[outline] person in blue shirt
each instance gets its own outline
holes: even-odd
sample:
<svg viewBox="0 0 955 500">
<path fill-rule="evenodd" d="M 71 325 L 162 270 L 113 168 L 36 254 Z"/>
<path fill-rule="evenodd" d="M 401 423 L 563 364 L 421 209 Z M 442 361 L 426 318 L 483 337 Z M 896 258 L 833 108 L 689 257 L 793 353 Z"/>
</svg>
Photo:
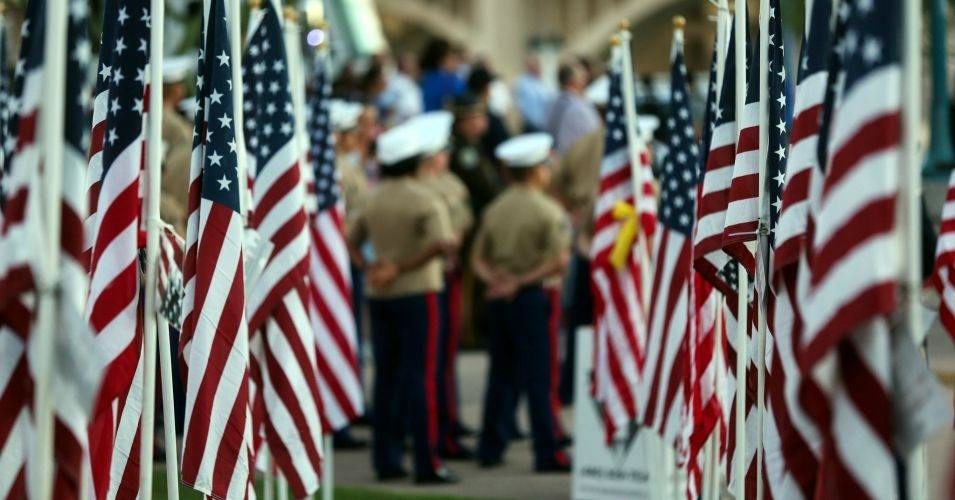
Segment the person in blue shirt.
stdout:
<svg viewBox="0 0 955 500">
<path fill-rule="evenodd" d="M 422 54 L 420 65 L 423 74 L 420 84 L 425 112 L 445 109 L 451 101 L 465 91 L 465 84 L 456 71 L 458 64 L 458 59 L 451 45 L 447 40 L 436 38 L 429 43 Z"/>
</svg>

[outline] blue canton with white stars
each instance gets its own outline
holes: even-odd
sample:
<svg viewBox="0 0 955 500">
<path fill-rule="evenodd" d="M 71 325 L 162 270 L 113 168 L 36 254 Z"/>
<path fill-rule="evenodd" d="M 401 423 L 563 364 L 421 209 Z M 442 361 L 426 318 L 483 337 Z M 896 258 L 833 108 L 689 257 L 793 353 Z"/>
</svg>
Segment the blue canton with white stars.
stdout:
<svg viewBox="0 0 955 500">
<path fill-rule="evenodd" d="M 277 151 L 294 139 L 294 118 L 285 47 L 281 23 L 272 2 L 264 2 L 261 22 L 250 37 L 243 59 L 243 93 L 244 127 L 247 151 L 260 168 L 264 167 Z"/>
<path fill-rule="evenodd" d="M 769 32 L 767 68 L 768 88 L 768 152 L 765 175 L 765 201 L 768 206 L 769 221 L 768 222 L 770 247 L 775 246 L 775 232 L 782 203 L 782 193 L 784 188 L 786 173 L 786 158 L 788 150 L 788 129 L 786 107 L 786 72 L 784 56 L 785 52 L 779 0 L 770 0 Z"/>
<path fill-rule="evenodd" d="M 87 76 L 87 66 L 91 57 L 90 43 L 88 36 L 88 2 L 84 0 L 70 0 L 70 6 L 68 30 L 68 45 L 66 76 L 65 129 L 65 137 L 67 146 L 75 149 L 81 157 L 86 153 L 90 132 L 88 119 L 90 102 L 88 98 L 90 82 Z"/>
<path fill-rule="evenodd" d="M 605 115 L 606 126 L 604 156 L 610 156 L 628 147 L 625 120 L 625 114 L 623 106 L 622 81 L 620 64 L 618 60 L 610 69 L 609 73 L 610 87 L 609 85 L 608 106 Z"/>
<path fill-rule="evenodd" d="M 690 95 L 687 82 L 687 74 L 682 47 L 675 51 L 671 72 L 671 92 L 670 115 L 666 122 L 668 139 L 669 152 L 662 170 L 660 189 L 661 193 L 659 213 L 660 222 L 671 231 L 675 231 L 689 237 L 694 226 L 695 199 L 697 187 L 698 152 L 689 104 Z"/>
<path fill-rule="evenodd" d="M 202 155 L 202 169 L 201 194 L 202 198 L 228 207 L 236 212 L 240 212 L 237 148 L 233 126 L 233 89 L 229 39 L 225 19 L 224 0 L 211 0 L 204 41 L 204 47 L 199 54 L 199 69 L 197 79 L 197 101 L 198 107 L 194 132 L 194 149 L 198 147 Z"/>
<path fill-rule="evenodd" d="M 113 164 L 115 159 L 132 144 L 143 139 L 145 92 L 147 81 L 147 66 L 149 58 L 148 40 L 150 35 L 150 19 L 147 0 L 131 0 L 124 3 L 117 11 L 115 40 L 112 47 L 104 48 L 112 53 L 108 65 L 100 65 L 99 79 L 104 82 L 108 80 L 108 99 L 104 133 L 103 156 L 103 179 Z"/>
<path fill-rule="evenodd" d="M 11 98 L 7 70 L 7 64 L 6 53 L 7 55 L 6 31 L 5 24 L 0 23 L 0 211 L 3 207 L 5 202 L 4 177 L 5 170 L 12 151 L 14 142 L 9 130 L 11 115 L 13 111 L 10 105 Z"/>
<path fill-rule="evenodd" d="M 724 64 L 723 80 L 719 96 L 719 102 L 714 111 L 714 123 L 717 127 L 724 124 L 735 122 L 736 102 L 736 85 L 735 81 L 736 69 L 736 63 L 734 55 L 735 51 L 735 30 L 730 30 L 730 36 Z"/>
<path fill-rule="evenodd" d="M 334 139 L 331 131 L 329 116 L 329 105 L 331 97 L 331 85 L 327 75 L 328 71 L 327 62 L 325 56 L 320 56 L 316 64 L 314 87 L 310 97 L 309 106 L 311 110 L 309 123 L 310 135 L 310 155 L 314 171 L 315 187 L 318 212 L 334 207 L 340 198 L 339 184 L 339 174 L 335 164 Z"/>
<path fill-rule="evenodd" d="M 718 64 L 719 52 L 718 47 L 714 43 L 714 49 L 710 67 L 710 71 L 703 123 L 702 121 L 701 151 L 698 162 L 697 177 L 699 183 L 704 174 L 709 153 L 713 131 L 716 124 L 716 114 L 719 107 L 718 99 L 719 87 L 719 83 L 717 80 L 718 72 L 717 68 Z"/>
<path fill-rule="evenodd" d="M 842 47 L 844 60 L 845 80 L 844 88 L 847 92 L 859 82 L 869 76 L 875 71 L 900 63 L 900 54 L 899 19 L 903 18 L 900 10 L 901 0 L 847 0 L 840 3 L 839 12 L 840 18 L 845 18 L 847 25 Z"/>
</svg>

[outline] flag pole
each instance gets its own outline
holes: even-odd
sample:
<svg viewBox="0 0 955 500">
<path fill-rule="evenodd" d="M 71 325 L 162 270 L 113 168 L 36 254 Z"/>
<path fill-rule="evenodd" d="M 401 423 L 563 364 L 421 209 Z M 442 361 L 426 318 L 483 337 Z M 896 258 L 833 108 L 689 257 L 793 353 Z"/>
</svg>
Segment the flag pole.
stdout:
<svg viewBox="0 0 955 500">
<path fill-rule="evenodd" d="M 745 498 L 745 484 L 746 464 L 744 459 L 746 450 L 746 415 L 745 392 L 746 370 L 749 359 L 748 338 L 748 298 L 749 278 L 745 269 L 740 268 L 738 273 L 737 296 L 737 313 L 738 325 L 736 337 L 736 370 L 735 430 L 736 434 L 735 452 L 742 458 L 735 461 L 733 473 L 736 498 Z M 735 32 L 736 40 L 734 57 L 737 70 L 735 76 L 737 135 L 741 126 L 744 113 L 746 89 L 746 70 L 747 8 L 745 0 L 735 0 Z"/>
<path fill-rule="evenodd" d="M 764 291 L 770 289 L 765 274 L 768 270 L 768 258 L 761 254 L 764 249 L 768 249 L 769 207 L 766 198 L 764 181 L 766 176 L 766 164 L 769 152 L 768 148 L 769 132 L 768 116 L 769 108 L 768 76 L 770 7 L 769 0 L 759 0 L 759 76 L 758 80 L 759 90 L 759 98 L 758 111 L 759 115 L 758 180 L 758 206 L 759 222 L 757 235 L 756 254 L 758 261 L 755 272 L 763 274 L 762 281 Z M 760 296 L 757 301 L 756 367 L 757 371 L 757 397 L 756 408 L 757 426 L 755 439 L 756 447 L 756 500 L 762 500 L 764 496 L 763 467 L 765 458 L 763 437 L 765 406 L 765 369 L 767 318 L 766 296 Z"/>
<path fill-rule="evenodd" d="M 902 199 L 899 204 L 903 215 L 901 236 L 904 259 L 906 266 L 902 289 L 906 322 L 910 333 L 917 343 L 921 340 L 923 330 L 920 301 L 922 264 L 921 205 L 921 174 L 917 166 L 922 165 L 922 155 L 919 149 L 919 133 L 922 115 L 921 100 L 921 0 L 908 0 L 903 3 L 903 53 L 902 57 L 903 75 L 902 129 L 903 157 L 900 164 L 903 171 L 901 177 Z M 907 499 L 912 500 L 923 500 L 928 497 L 924 445 L 918 445 L 906 459 L 907 487 Z"/>
<path fill-rule="evenodd" d="M 642 179 L 644 174 L 640 159 L 640 152 L 637 141 L 643 140 L 636 129 L 638 117 L 636 110 L 636 104 L 633 67 L 634 67 L 630 47 L 632 37 L 627 20 L 621 20 L 618 31 L 620 56 L 622 60 L 622 67 L 621 74 L 622 80 L 623 104 L 628 142 L 628 148 L 631 167 L 631 180 L 633 185 L 634 203 L 636 209 L 642 206 Z M 641 274 L 642 303 L 643 310 L 647 311 L 649 307 L 649 295 L 648 291 L 651 285 L 650 280 L 653 273 L 645 272 Z M 641 259 L 641 269 L 646 270 L 650 268 L 650 263 L 646 252 L 639 252 Z M 637 245 L 647 245 L 643 231 L 638 231 Z"/>
<path fill-rule="evenodd" d="M 150 0 L 150 60 L 148 116 L 146 135 L 147 159 L 146 223 L 147 237 L 145 275 L 143 362 L 143 402 L 141 417 L 140 446 L 140 495 L 143 500 L 152 500 L 155 403 L 157 340 L 159 335 L 157 321 L 157 265 L 159 250 L 160 214 L 159 215 L 162 150 L 161 126 L 162 128 L 163 44 L 164 0 Z"/>
<path fill-rule="evenodd" d="M 233 105 L 234 123 L 238 124 L 234 128 L 234 135 L 236 143 L 237 170 L 240 188 L 239 192 L 240 206 L 240 211 L 247 227 L 248 210 L 251 199 L 248 187 L 248 168 L 244 135 L 243 96 L 243 89 L 241 67 L 241 15 L 240 0 L 229 0 L 226 15 L 229 28 L 231 59 L 232 63 L 230 67 L 232 75 Z"/>
<path fill-rule="evenodd" d="M 334 451 L 333 438 L 332 434 L 324 434 L 323 441 L 325 452 L 322 468 L 321 495 L 322 500 L 333 500 L 334 496 Z"/>
<path fill-rule="evenodd" d="M 39 294 L 37 308 L 38 319 L 33 344 L 36 376 L 35 385 L 34 415 L 36 427 L 35 448 L 36 465 L 29 477 L 33 497 L 44 500 L 52 497 L 54 461 L 54 431 L 53 368 L 55 364 L 55 338 L 57 325 L 61 244 L 62 169 L 64 160 L 65 100 L 65 81 L 67 18 L 68 7 L 65 0 L 49 0 L 46 16 L 43 80 L 44 97 L 41 107 L 41 143 L 44 151 L 42 192 L 43 210 L 46 226 L 45 243 L 48 247 L 39 282 Z"/>
<path fill-rule="evenodd" d="M 176 433 L 175 406 L 173 390 L 172 361 L 171 347 L 167 335 L 160 340 L 157 335 L 160 370 L 162 397 L 165 458 L 166 462 L 165 466 L 167 489 L 167 496 L 169 500 L 179 500 L 178 460 L 178 445 Z M 169 325 L 165 318 L 157 317 L 159 333 L 168 335 Z"/>
</svg>

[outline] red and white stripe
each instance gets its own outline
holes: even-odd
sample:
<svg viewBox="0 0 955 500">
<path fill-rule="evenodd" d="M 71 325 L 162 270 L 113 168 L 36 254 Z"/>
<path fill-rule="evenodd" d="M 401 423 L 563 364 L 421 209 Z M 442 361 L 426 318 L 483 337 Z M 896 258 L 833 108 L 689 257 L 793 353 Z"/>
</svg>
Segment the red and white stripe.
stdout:
<svg viewBox="0 0 955 500">
<path fill-rule="evenodd" d="M 707 156 L 707 164 L 703 178 L 697 210 L 698 215 L 694 239 L 694 256 L 696 269 L 712 283 L 717 284 L 720 280 L 716 275 L 728 262 L 729 257 L 722 249 L 723 231 L 726 218 L 727 203 L 733 175 L 733 167 L 735 159 L 737 129 L 735 120 L 715 126 L 711 138 L 710 150 Z"/>
<path fill-rule="evenodd" d="M 311 321 L 317 353 L 318 381 L 321 396 L 322 424 L 327 433 L 343 428 L 363 412 L 363 393 L 358 363 L 358 342 L 356 326 L 352 312 L 351 289 L 352 285 L 347 248 L 344 240 L 343 219 L 343 207 L 340 201 L 335 207 L 312 215 L 309 229 L 311 233 L 310 257 L 309 262 Z"/>
<path fill-rule="evenodd" d="M 951 337 L 955 340 L 955 172 L 950 179 L 945 201 L 942 212 L 942 219 L 937 244 L 933 280 L 941 301 L 939 309 L 939 320 Z"/>
<path fill-rule="evenodd" d="M 594 364 L 595 368 L 593 392 L 595 399 L 603 405 L 609 439 L 638 416 L 637 387 L 644 360 L 646 331 L 646 320 L 642 305 L 641 276 L 641 253 L 646 247 L 642 241 L 636 242 L 624 266 L 618 270 L 610 261 L 610 254 L 623 225 L 622 221 L 615 219 L 612 212 L 615 205 L 620 202 L 635 205 L 629 149 L 623 148 L 605 155 L 601 166 L 599 195 L 596 204 L 596 219 L 591 251 L 591 279 L 595 294 L 595 339 Z"/>
<path fill-rule="evenodd" d="M 643 423 L 658 432 L 665 441 L 671 444 L 680 444 L 684 426 L 684 416 L 688 410 L 684 385 L 687 381 L 690 346 L 688 342 L 693 328 L 695 304 L 691 303 L 691 289 L 693 285 L 692 258 L 692 242 L 677 231 L 664 230 L 658 234 L 655 244 L 657 258 L 652 285 L 649 319 L 649 327 L 646 349 L 648 354 L 639 386 L 638 398 Z"/>
<path fill-rule="evenodd" d="M 744 104 L 742 116 L 738 118 L 739 130 L 736 146 L 735 162 L 732 168 L 732 177 L 728 194 L 722 244 L 725 251 L 734 258 L 752 275 L 756 269 L 754 256 L 756 233 L 759 223 L 759 135 L 760 131 L 759 108 L 759 101 Z"/>
<path fill-rule="evenodd" d="M 726 383 L 724 387 L 724 396 L 723 412 L 726 425 L 726 464 L 725 472 L 728 479 L 728 488 L 732 491 L 738 479 L 735 475 L 736 465 L 740 461 L 745 462 L 745 484 L 746 498 L 755 497 L 756 479 L 756 439 L 758 428 L 758 414 L 756 406 L 757 396 L 757 372 L 756 368 L 757 350 L 755 339 L 755 312 L 751 304 L 747 317 L 749 342 L 747 342 L 748 351 L 744 354 L 747 358 L 746 378 L 743 382 L 737 379 L 736 368 L 738 352 L 737 339 L 739 325 L 736 306 L 725 300 L 724 305 L 725 335 L 723 349 L 725 357 Z M 744 404 L 746 441 L 744 450 L 736 446 L 736 427 L 737 423 L 736 406 L 737 387 L 739 383 L 745 384 L 745 400 Z"/>
</svg>

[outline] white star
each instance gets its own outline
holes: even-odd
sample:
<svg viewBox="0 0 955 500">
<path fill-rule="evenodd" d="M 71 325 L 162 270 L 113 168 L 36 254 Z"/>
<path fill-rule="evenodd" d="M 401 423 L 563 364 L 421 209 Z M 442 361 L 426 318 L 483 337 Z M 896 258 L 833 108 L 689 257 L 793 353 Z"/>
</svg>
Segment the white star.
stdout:
<svg viewBox="0 0 955 500">
<path fill-rule="evenodd" d="M 717 107 L 715 111 L 716 116 L 715 118 L 716 120 L 720 120 L 721 119 L 723 115 L 723 111 L 721 108 Z"/>
<path fill-rule="evenodd" d="M 273 133 L 273 129 L 271 125 L 270 124 L 266 124 L 263 128 L 262 133 L 267 137 L 268 137 Z"/>
<path fill-rule="evenodd" d="M 775 46 L 775 42 L 774 38 L 775 36 L 774 34 L 770 34 L 769 36 L 768 43 L 769 46 Z"/>
<path fill-rule="evenodd" d="M 99 73 L 100 77 L 105 81 L 112 74 L 112 70 L 110 66 L 103 64 L 101 69 Z"/>
<path fill-rule="evenodd" d="M 781 171 L 779 171 L 777 176 L 775 178 L 779 186 L 783 186 L 785 182 L 785 176 L 786 176 L 785 172 Z"/>
<path fill-rule="evenodd" d="M 111 145 L 113 144 L 116 139 L 118 139 L 118 135 L 116 134 L 115 129 L 110 129 L 108 133 L 108 135 L 107 142 Z"/>
<path fill-rule="evenodd" d="M 148 45 L 146 39 L 141 39 L 139 40 L 139 44 L 138 51 L 139 51 L 145 54 L 146 53 L 148 52 Z"/>
<path fill-rule="evenodd" d="M 808 54 L 802 58 L 801 66 L 804 71 L 808 70 Z"/>
<path fill-rule="evenodd" d="M 224 49 L 221 55 L 216 56 L 216 57 L 219 61 L 220 66 L 229 65 L 229 57 L 226 53 Z"/>
<path fill-rule="evenodd" d="M 127 48 L 122 37 L 121 37 L 116 40 L 115 50 L 117 54 L 122 55 L 123 51 Z"/>
<path fill-rule="evenodd" d="M 213 150 L 211 155 L 208 157 L 209 163 L 210 161 L 210 166 L 221 166 L 221 162 L 222 156 L 218 154 Z"/>
<path fill-rule="evenodd" d="M 770 19 L 776 18 L 775 17 L 775 8 L 771 7 L 770 10 L 770 15 L 769 13 Z"/>
<path fill-rule="evenodd" d="M 235 140 L 233 139 L 228 142 L 229 149 L 230 147 L 230 152 L 235 153 L 236 151 L 237 145 Z"/>
<path fill-rule="evenodd" d="M 144 112 L 143 111 L 143 99 L 134 98 L 134 104 L 133 109 L 140 113 Z"/>
<path fill-rule="evenodd" d="M 137 75 L 135 79 L 135 81 L 145 84 L 146 80 L 146 77 L 145 68 L 138 68 L 137 71 Z"/>
<path fill-rule="evenodd" d="M 777 128 L 779 129 L 780 134 L 784 134 L 786 131 L 786 125 L 785 121 L 781 117 L 779 124 L 777 124 Z"/>
<path fill-rule="evenodd" d="M 269 86 L 269 90 L 272 94 L 277 93 L 280 89 L 280 87 L 277 81 L 272 81 Z"/>
<path fill-rule="evenodd" d="M 121 110 L 122 109 L 120 105 L 119 106 L 119 102 L 118 98 L 113 98 L 110 104 L 110 113 L 116 113 L 116 112 Z"/>
<path fill-rule="evenodd" d="M 201 90 L 203 86 L 204 82 L 204 78 L 202 75 L 198 75 L 197 78 L 197 89 Z"/>
<path fill-rule="evenodd" d="M 777 212 L 780 210 L 781 206 L 781 202 L 782 202 L 781 198 L 780 198 L 776 197 L 778 198 L 774 201 L 773 205 Z"/>
<path fill-rule="evenodd" d="M 778 156 L 780 161 L 786 157 L 786 150 L 785 146 L 781 145 L 780 145 L 779 149 L 775 152 Z"/>
<path fill-rule="evenodd" d="M 219 184 L 219 189 L 222 190 L 226 190 L 226 191 L 230 190 L 231 181 L 224 175 L 222 178 L 217 181 Z"/>
<path fill-rule="evenodd" d="M 211 141 L 212 132 L 211 128 L 208 128 L 207 126 L 206 133 L 206 138 L 205 142 L 207 143 Z"/>
<path fill-rule="evenodd" d="M 216 90 L 218 89 L 213 89 L 213 91 L 209 96 L 211 104 L 212 103 L 221 104 L 221 98 L 223 95 Z"/>
<path fill-rule="evenodd" d="M 73 21 L 74 22 L 78 22 L 84 18 L 85 18 L 88 13 L 87 1 L 83 0 L 73 0 L 70 4 L 70 15 Z"/>
<path fill-rule="evenodd" d="M 266 107 L 266 113 L 270 115 L 274 114 L 276 110 L 276 106 L 271 102 L 269 102 Z"/>
<path fill-rule="evenodd" d="M 232 117 L 231 119 L 228 115 L 224 115 L 218 118 L 220 122 L 220 127 L 225 128 L 231 128 Z"/>
<path fill-rule="evenodd" d="M 268 40 L 264 40 L 262 44 L 262 49 L 266 51 L 268 51 L 270 48 L 270 43 Z"/>
<path fill-rule="evenodd" d="M 285 135 L 290 135 L 292 131 L 292 125 L 286 122 L 282 124 L 281 128 L 281 132 Z"/>
<path fill-rule="evenodd" d="M 786 103 L 786 97 L 783 93 L 777 98 L 777 102 L 779 103 L 780 108 L 784 108 Z"/>
<path fill-rule="evenodd" d="M 84 65 L 88 62 L 90 53 L 90 45 L 88 41 L 84 39 L 76 45 L 73 51 L 72 56 L 73 60 L 82 65 Z"/>
<path fill-rule="evenodd" d="M 866 14 L 870 13 L 873 8 L 873 4 L 872 0 L 860 0 L 856 3 L 858 8 L 861 13 Z"/>
<path fill-rule="evenodd" d="M 118 13 L 118 21 L 120 25 L 124 25 L 125 21 L 130 17 L 127 13 L 126 7 L 125 6 L 121 8 L 120 9 Z"/>
<path fill-rule="evenodd" d="M 845 47 L 848 52 L 843 55 L 847 56 L 851 54 L 855 53 L 858 47 L 858 34 L 854 31 L 848 31 L 845 36 Z"/>
<path fill-rule="evenodd" d="M 147 8 L 143 7 L 143 13 L 140 19 L 142 21 L 146 24 L 147 27 L 149 27 L 151 22 L 151 17 L 149 12 Z"/>
<path fill-rule="evenodd" d="M 785 80 L 786 76 L 785 67 L 782 67 L 778 73 L 778 75 L 783 83 Z"/>
<path fill-rule="evenodd" d="M 113 73 L 113 83 L 118 84 L 124 77 L 121 72 L 121 68 L 116 68 L 114 72 Z"/>
<path fill-rule="evenodd" d="M 863 49 L 863 58 L 865 62 L 871 65 L 876 63 L 882 59 L 882 46 L 878 39 L 869 36 L 865 42 Z"/>
<path fill-rule="evenodd" d="M 259 54 L 260 50 L 258 46 L 253 44 L 254 45 L 249 45 L 249 54 L 252 56 L 256 56 Z"/>
<path fill-rule="evenodd" d="M 269 156 L 269 155 L 271 151 L 269 146 L 267 145 L 263 145 L 261 149 L 261 154 L 264 156 Z"/>
<path fill-rule="evenodd" d="M 284 69 L 284 65 L 282 61 L 280 60 L 276 60 L 273 65 L 273 71 L 278 72 L 282 71 Z"/>
<path fill-rule="evenodd" d="M 682 92 L 678 91 L 677 91 L 673 93 L 673 98 L 676 102 L 680 102 L 683 100 L 683 96 Z"/>
</svg>

